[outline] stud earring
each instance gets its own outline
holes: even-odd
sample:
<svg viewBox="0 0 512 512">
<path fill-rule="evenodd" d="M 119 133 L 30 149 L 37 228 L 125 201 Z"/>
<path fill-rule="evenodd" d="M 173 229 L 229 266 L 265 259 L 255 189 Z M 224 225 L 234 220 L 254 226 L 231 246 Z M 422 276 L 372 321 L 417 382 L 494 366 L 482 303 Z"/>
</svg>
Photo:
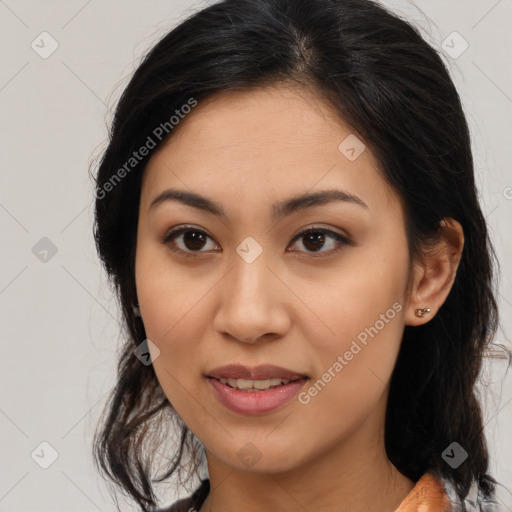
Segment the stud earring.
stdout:
<svg viewBox="0 0 512 512">
<path fill-rule="evenodd" d="M 430 308 L 417 308 L 415 312 L 416 316 L 421 317 L 426 313 L 430 313 Z"/>
<path fill-rule="evenodd" d="M 137 303 L 135 303 L 132 307 L 133 312 L 136 317 L 141 317 L 140 309 L 139 308 L 139 304 Z"/>
</svg>

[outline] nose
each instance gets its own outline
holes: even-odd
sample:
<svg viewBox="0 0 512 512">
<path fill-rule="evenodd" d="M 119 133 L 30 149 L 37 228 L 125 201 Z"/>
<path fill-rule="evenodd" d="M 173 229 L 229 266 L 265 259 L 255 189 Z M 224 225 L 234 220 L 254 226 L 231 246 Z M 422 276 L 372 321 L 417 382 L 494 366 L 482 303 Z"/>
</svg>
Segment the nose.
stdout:
<svg viewBox="0 0 512 512">
<path fill-rule="evenodd" d="M 272 338 L 284 336 L 291 324 L 290 315 L 290 309 L 286 306 L 293 296 L 275 271 L 270 268 L 268 259 L 264 257 L 265 252 L 250 264 L 237 256 L 231 269 L 225 277 L 223 284 L 219 288 L 218 304 L 214 318 L 214 328 L 216 332 L 242 342 L 252 344 L 263 338 Z"/>
</svg>

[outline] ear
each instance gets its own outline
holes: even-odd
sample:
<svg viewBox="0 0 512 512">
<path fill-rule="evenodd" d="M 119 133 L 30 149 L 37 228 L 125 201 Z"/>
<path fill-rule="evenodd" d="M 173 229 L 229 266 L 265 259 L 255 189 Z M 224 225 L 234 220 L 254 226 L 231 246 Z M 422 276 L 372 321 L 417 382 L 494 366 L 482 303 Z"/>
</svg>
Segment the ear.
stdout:
<svg viewBox="0 0 512 512">
<path fill-rule="evenodd" d="M 413 265 L 413 283 L 405 317 L 405 324 L 413 326 L 421 325 L 431 320 L 445 301 L 450 291 L 454 281 L 461 257 L 464 244 L 464 235 L 460 223 L 450 217 L 441 221 L 438 233 L 438 240 L 433 246 L 429 246 L 425 251 L 424 257 Z M 416 315 L 416 309 L 430 308 L 430 312 L 426 312 L 421 316 Z"/>
</svg>

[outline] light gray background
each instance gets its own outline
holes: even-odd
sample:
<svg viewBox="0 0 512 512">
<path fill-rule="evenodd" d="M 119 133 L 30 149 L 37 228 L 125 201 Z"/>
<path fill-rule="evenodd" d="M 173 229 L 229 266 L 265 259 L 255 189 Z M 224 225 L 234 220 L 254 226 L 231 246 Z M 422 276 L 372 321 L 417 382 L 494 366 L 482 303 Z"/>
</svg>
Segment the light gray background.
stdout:
<svg viewBox="0 0 512 512">
<path fill-rule="evenodd" d="M 0 406 L 1 446 L 0 512 L 115 511 L 107 489 L 92 465 L 90 450 L 92 433 L 106 396 L 115 380 L 115 354 L 120 338 L 116 306 L 97 258 L 92 237 L 92 188 L 87 167 L 106 145 L 106 126 L 116 101 L 145 51 L 174 24 L 207 3 L 174 0 L 134 1 L 108 0 L 70 1 L 0 0 L 2 59 L 0 74 L 1 136 L 1 163 L 0 216 L 2 240 L 0 247 L 0 309 L 2 317 L 1 399 Z M 496 341 L 510 345 L 512 302 L 510 220 L 512 216 L 512 131 L 511 22 L 512 0 L 405 0 L 382 2 L 415 22 L 433 45 L 442 50 L 442 42 L 456 30 L 470 47 L 456 59 L 444 54 L 471 123 L 476 168 L 482 201 L 502 266 L 502 279 L 499 299 L 502 318 Z M 491 369 L 495 384 L 486 400 L 486 427 L 492 458 L 492 475 L 512 489 L 512 440 L 505 434 L 512 431 L 512 389 L 510 376 L 501 382 L 506 366 L 504 360 Z M 59 43 L 56 51 L 45 60 L 30 47 L 33 41 L 41 46 L 39 34 L 45 30 Z M 58 248 L 55 255 L 48 254 L 46 263 L 32 251 L 35 244 L 45 236 Z M 58 459 L 45 470 L 30 456 L 35 449 L 43 460 L 51 452 L 39 444 L 46 441 L 58 452 Z M 167 491 L 168 502 L 176 497 L 171 488 Z M 457 51 L 461 42 L 447 40 Z"/>
</svg>

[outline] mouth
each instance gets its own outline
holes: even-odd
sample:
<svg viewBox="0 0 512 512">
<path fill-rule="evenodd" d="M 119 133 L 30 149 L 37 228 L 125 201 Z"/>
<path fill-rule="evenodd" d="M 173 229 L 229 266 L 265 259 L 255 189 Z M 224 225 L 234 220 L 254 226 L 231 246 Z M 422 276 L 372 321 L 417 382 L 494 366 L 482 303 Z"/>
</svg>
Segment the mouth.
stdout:
<svg viewBox="0 0 512 512">
<path fill-rule="evenodd" d="M 291 402 L 303 389 L 309 377 L 275 367 L 266 367 L 265 372 L 260 369 L 250 370 L 246 368 L 242 372 L 245 378 L 234 378 L 240 375 L 240 367 L 228 369 L 217 369 L 214 375 L 205 375 L 210 388 L 217 399 L 224 407 L 237 414 L 251 416 L 271 413 L 281 409 Z M 286 376 L 275 376 L 282 372 Z M 257 378 L 247 378 L 255 374 Z"/>
<path fill-rule="evenodd" d="M 249 393 L 262 392 L 279 388 L 300 381 L 302 382 L 310 378 L 306 375 L 277 366 L 269 364 L 251 368 L 241 365 L 229 365 L 217 368 L 209 372 L 205 377 L 213 379 L 230 388 Z"/>
<path fill-rule="evenodd" d="M 256 380 L 246 379 L 220 378 L 209 377 L 207 378 L 213 379 L 231 388 L 236 390 L 250 393 L 255 392 L 261 392 L 278 388 L 285 386 L 291 382 L 305 381 L 308 378 L 304 376 L 296 379 L 285 379 L 281 378 L 261 379 Z"/>
</svg>

